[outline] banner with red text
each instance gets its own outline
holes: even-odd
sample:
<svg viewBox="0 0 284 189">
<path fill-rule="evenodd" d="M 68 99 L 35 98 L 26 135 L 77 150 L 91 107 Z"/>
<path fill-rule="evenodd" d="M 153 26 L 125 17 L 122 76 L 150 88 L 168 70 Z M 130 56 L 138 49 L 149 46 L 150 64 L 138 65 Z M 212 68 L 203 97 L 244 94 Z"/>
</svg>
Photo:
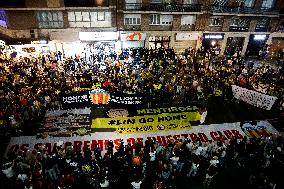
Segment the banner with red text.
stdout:
<svg viewBox="0 0 284 189">
<path fill-rule="evenodd" d="M 65 147 L 72 144 L 74 148 L 83 150 L 89 148 L 94 149 L 95 145 L 97 145 L 102 149 L 103 155 L 106 151 L 107 142 L 111 140 L 114 142 L 115 151 L 120 145 L 121 139 L 126 143 L 131 143 L 132 145 L 137 141 L 141 141 L 144 143 L 147 138 L 155 138 L 157 142 L 161 143 L 163 145 L 167 145 L 170 140 L 175 140 L 187 138 L 191 139 L 193 142 L 199 139 L 203 142 L 206 142 L 210 140 L 214 141 L 223 140 L 227 140 L 233 138 L 241 139 L 245 136 L 252 137 L 257 137 L 252 135 L 246 135 L 241 126 L 241 123 L 237 122 L 238 123 L 233 123 L 215 124 L 207 125 L 195 126 L 190 130 L 175 130 L 164 132 L 137 133 L 129 134 L 118 134 L 115 132 L 102 132 L 92 133 L 89 135 L 82 136 L 64 137 L 48 137 L 44 139 L 37 139 L 36 136 L 30 136 L 12 137 L 8 146 L 6 153 L 9 151 L 28 150 L 32 151 L 33 150 L 39 148 L 40 145 L 45 145 L 50 153 L 52 152 L 55 145 L 61 143 Z M 279 134 L 269 122 L 265 121 L 260 121 L 262 122 L 258 122 L 258 126 L 256 132 L 258 136 L 264 136 L 268 137 L 272 135 L 272 134 L 277 135 Z"/>
</svg>

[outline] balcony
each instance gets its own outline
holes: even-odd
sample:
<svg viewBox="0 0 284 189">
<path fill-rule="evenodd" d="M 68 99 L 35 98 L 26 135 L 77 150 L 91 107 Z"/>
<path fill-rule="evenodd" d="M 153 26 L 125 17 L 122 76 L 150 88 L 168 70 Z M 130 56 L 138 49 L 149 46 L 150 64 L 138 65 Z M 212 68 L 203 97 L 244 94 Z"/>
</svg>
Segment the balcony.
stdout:
<svg viewBox="0 0 284 189">
<path fill-rule="evenodd" d="M 105 7 L 109 6 L 109 0 L 64 0 L 65 7 Z"/>
<path fill-rule="evenodd" d="M 145 4 L 139 3 L 141 4 L 133 3 L 126 3 L 124 7 L 124 10 L 127 11 L 148 11 L 167 12 L 200 12 L 201 10 L 201 5 L 199 4 L 157 4 L 159 3 L 151 4 Z"/>
<path fill-rule="evenodd" d="M 209 7 L 209 11 L 212 11 L 214 13 L 223 13 L 240 14 L 251 14 L 268 15 L 274 15 L 279 13 L 279 10 L 275 8 L 266 9 L 264 8 L 245 7 L 227 6 L 221 6 L 211 5 L 213 6 Z"/>
</svg>

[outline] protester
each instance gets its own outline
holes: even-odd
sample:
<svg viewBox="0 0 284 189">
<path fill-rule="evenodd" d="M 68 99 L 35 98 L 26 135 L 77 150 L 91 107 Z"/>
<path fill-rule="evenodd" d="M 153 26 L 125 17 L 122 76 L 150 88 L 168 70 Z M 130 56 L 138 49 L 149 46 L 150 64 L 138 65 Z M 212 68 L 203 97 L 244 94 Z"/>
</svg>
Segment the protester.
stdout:
<svg viewBox="0 0 284 189">
<path fill-rule="evenodd" d="M 227 58 L 219 55 L 219 48 L 212 56 L 200 49 L 195 52 L 190 49 L 185 52 L 185 56 L 178 56 L 173 49 L 152 49 L 141 48 L 123 52 L 120 56 L 110 50 L 98 49 L 88 57 L 86 53 L 72 57 L 67 58 L 60 52 L 54 55 L 50 54 L 37 57 L 14 57 L 0 60 L 1 89 L 0 94 L 1 101 L 0 116 L 5 131 L 20 133 L 24 131 L 34 133 L 39 129 L 40 124 L 47 109 L 61 109 L 60 100 L 62 96 L 85 88 L 100 87 L 113 93 L 144 94 L 149 100 L 149 105 L 170 102 L 196 102 L 200 104 L 201 109 L 206 110 L 207 99 L 214 98 L 221 98 L 229 101 L 233 100 L 231 85 L 237 85 L 254 90 L 256 85 L 265 88 L 263 92 L 270 95 L 276 96 L 283 101 L 283 90 L 284 78 L 280 71 L 267 66 L 253 67 L 244 65 L 240 57 L 235 57 L 229 64 Z M 13 152 L 8 153 L 7 161 L 3 164 L 1 176 L 10 188 L 49 188 L 53 187 L 68 188 L 153 188 L 177 187 L 179 178 L 194 178 L 208 187 L 212 187 L 216 176 L 228 166 L 241 167 L 245 166 L 249 168 L 251 188 L 275 186 L 281 188 L 281 180 L 269 172 L 272 168 L 283 165 L 283 138 L 275 139 L 244 140 L 238 141 L 231 139 L 228 143 L 223 141 L 204 143 L 200 141 L 180 140 L 170 142 L 167 146 L 163 146 L 156 141 L 148 140 L 144 144 L 138 141 L 132 146 L 121 141 L 121 145 L 117 152 L 112 141 L 107 144 L 107 153 L 102 155 L 102 150 L 97 146 L 92 153 L 89 149 L 64 148 L 60 144 L 51 155 L 44 146 L 32 152 L 25 151 Z M 264 176 L 268 182 L 257 182 Z M 264 175 L 257 174 L 260 167 Z M 252 155 L 257 151 L 259 156 Z"/>
</svg>

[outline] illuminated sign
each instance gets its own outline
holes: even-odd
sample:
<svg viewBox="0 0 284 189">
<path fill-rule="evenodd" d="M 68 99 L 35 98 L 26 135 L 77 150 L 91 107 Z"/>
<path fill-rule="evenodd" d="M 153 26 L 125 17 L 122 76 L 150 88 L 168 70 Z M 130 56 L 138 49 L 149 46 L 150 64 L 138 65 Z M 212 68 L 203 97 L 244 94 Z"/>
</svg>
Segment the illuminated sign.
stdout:
<svg viewBox="0 0 284 189">
<path fill-rule="evenodd" d="M 83 41 L 95 41 L 112 40 L 118 40 L 118 33 L 116 32 L 79 32 L 79 39 Z"/>
<path fill-rule="evenodd" d="M 268 35 L 254 35 L 254 40 L 265 40 L 267 36 Z"/>
<path fill-rule="evenodd" d="M 204 39 L 216 39 L 216 40 L 220 39 L 224 39 L 224 34 L 222 33 L 214 33 L 216 34 L 210 33 L 205 33 L 204 35 L 203 33 Z"/>
</svg>

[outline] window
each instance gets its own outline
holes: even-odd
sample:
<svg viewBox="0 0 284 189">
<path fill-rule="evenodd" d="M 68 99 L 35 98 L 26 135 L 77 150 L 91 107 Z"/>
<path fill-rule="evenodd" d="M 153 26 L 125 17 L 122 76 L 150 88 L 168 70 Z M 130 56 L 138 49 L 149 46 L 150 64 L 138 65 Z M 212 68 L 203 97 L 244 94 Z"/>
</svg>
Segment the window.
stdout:
<svg viewBox="0 0 284 189">
<path fill-rule="evenodd" d="M 250 19 L 245 17 L 233 17 L 232 19 L 231 17 L 230 27 L 230 31 L 248 31 L 250 23 Z"/>
<path fill-rule="evenodd" d="M 104 21 L 105 19 L 105 12 L 98 12 L 97 20 L 100 21 Z"/>
<path fill-rule="evenodd" d="M 0 10 L 0 27 L 7 27 L 7 22 L 6 15 L 4 10 Z"/>
<path fill-rule="evenodd" d="M 186 15 L 182 15 L 181 20 L 181 25 L 191 25 L 195 24 L 196 18 L 196 16 Z"/>
<path fill-rule="evenodd" d="M 231 19 L 231 22 L 230 26 L 246 27 L 250 26 L 249 25 L 249 19 L 247 18 L 241 17 L 243 18 L 239 17 L 234 17 Z"/>
<path fill-rule="evenodd" d="M 37 18 L 39 23 L 39 27 L 42 28 L 63 28 L 63 16 L 62 12 L 48 11 L 44 11 L 42 12 L 38 12 L 37 14 Z"/>
<path fill-rule="evenodd" d="M 124 24 L 127 25 L 140 25 L 141 23 L 141 15 L 139 14 L 125 14 L 124 17 Z"/>
<path fill-rule="evenodd" d="M 264 9 L 269 9 L 273 8 L 275 0 L 263 0 L 262 7 Z"/>
<path fill-rule="evenodd" d="M 68 12 L 68 19 L 70 27 L 84 27 L 82 28 L 89 27 L 111 27 L 111 14 L 110 12 L 98 11 L 94 12 L 82 11 L 84 12 L 79 11 L 77 12 Z M 108 21 L 107 18 L 110 18 Z"/>
<path fill-rule="evenodd" d="M 259 18 L 257 21 L 257 22 L 256 26 L 255 31 L 266 32 L 268 31 L 268 28 L 270 19 L 266 17 L 262 18 Z"/>
<path fill-rule="evenodd" d="M 222 26 L 223 22 L 223 17 L 211 17 L 209 20 L 209 26 Z"/>
<path fill-rule="evenodd" d="M 173 17 L 172 15 L 165 15 L 153 14 L 151 15 L 150 16 L 150 25 L 172 25 Z"/>
<path fill-rule="evenodd" d="M 150 15 L 150 25 L 160 25 L 160 15 L 156 14 L 152 14 L 154 15 Z"/>
<path fill-rule="evenodd" d="M 243 2 L 243 5 L 246 7 L 254 7 L 255 1 L 256 0 L 243 0 L 240 2 Z"/>
</svg>

